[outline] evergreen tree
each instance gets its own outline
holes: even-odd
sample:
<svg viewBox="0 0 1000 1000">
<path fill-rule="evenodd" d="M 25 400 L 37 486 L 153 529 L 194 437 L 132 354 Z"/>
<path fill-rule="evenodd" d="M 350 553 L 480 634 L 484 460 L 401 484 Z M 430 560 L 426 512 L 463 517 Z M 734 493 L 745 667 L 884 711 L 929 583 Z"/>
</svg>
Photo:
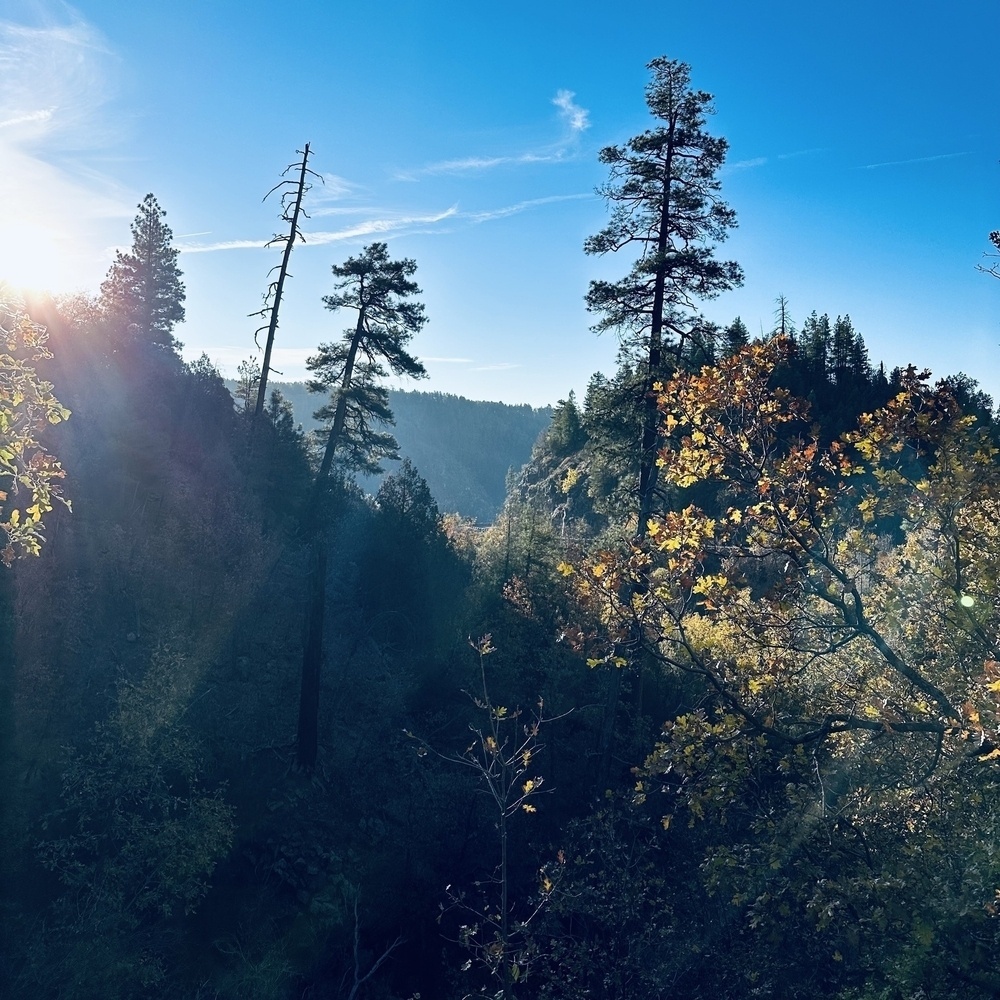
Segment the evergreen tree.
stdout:
<svg viewBox="0 0 1000 1000">
<path fill-rule="evenodd" d="M 698 323 L 692 327 L 692 335 L 688 338 L 687 347 L 681 360 L 684 367 L 696 370 L 706 365 L 713 365 L 718 361 L 720 344 L 723 334 L 722 330 L 718 325 L 702 317 L 698 317 Z"/>
<path fill-rule="evenodd" d="M 581 416 L 576 403 L 575 393 L 571 390 L 566 399 L 559 400 L 552 416 L 552 421 L 545 438 L 545 442 L 555 456 L 562 457 L 570 454 L 582 446 L 586 439 L 586 433 L 583 428 Z"/>
<path fill-rule="evenodd" d="M 801 350 L 810 376 L 817 381 L 826 381 L 831 343 L 831 333 L 829 317 L 825 314 L 819 317 L 814 309 L 804 323 L 800 340 Z"/>
<path fill-rule="evenodd" d="M 253 406 L 258 393 L 258 389 L 261 379 L 261 367 L 256 358 L 251 356 L 240 363 L 237 368 L 237 385 L 234 395 L 240 410 L 245 414 L 249 414 Z"/>
<path fill-rule="evenodd" d="M 344 308 L 357 311 L 357 323 L 346 331 L 340 343 L 321 344 L 318 354 L 306 362 L 315 377 L 308 385 L 312 391 L 330 390 L 330 402 L 317 412 L 317 418 L 329 421 L 322 461 L 316 479 L 313 503 L 309 516 L 313 545 L 302 678 L 297 743 L 298 766 L 311 772 L 317 759 L 320 676 L 322 657 L 327 564 L 326 538 L 320 527 L 320 506 L 335 458 L 347 469 L 377 471 L 379 458 L 396 456 L 396 443 L 392 435 L 376 427 L 393 423 L 386 390 L 378 381 L 390 373 L 418 378 L 427 375 L 423 365 L 406 351 L 406 345 L 427 321 L 423 305 L 410 299 L 421 291 L 412 278 L 417 266 L 413 260 L 390 261 L 386 243 L 375 243 L 331 270 L 339 280 L 334 294 L 324 297 L 325 306 L 334 311 Z"/>
<path fill-rule="evenodd" d="M 321 344 L 318 353 L 306 363 L 315 376 L 307 385 L 312 392 L 331 391 L 329 403 L 317 412 L 316 418 L 330 422 L 317 484 L 326 480 L 336 455 L 348 468 L 378 471 L 378 459 L 397 455 L 395 438 L 373 426 L 392 424 L 386 388 L 378 382 L 390 374 L 421 378 L 427 376 L 424 366 L 407 352 L 406 345 L 427 321 L 423 305 L 409 300 L 421 291 L 412 278 L 417 266 L 413 260 L 389 261 L 386 243 L 375 243 L 331 270 L 339 280 L 336 293 L 323 297 L 326 308 L 335 311 L 344 308 L 357 311 L 357 321 L 338 343 Z"/>
<path fill-rule="evenodd" d="M 833 326 L 832 339 L 832 354 L 830 360 L 830 366 L 835 381 L 838 386 L 843 386 L 850 377 L 852 366 L 852 356 L 854 351 L 856 336 L 849 316 L 838 316 Z"/>
<path fill-rule="evenodd" d="M 643 411 L 638 494 L 638 532 L 642 534 L 652 506 L 659 438 L 657 412 L 652 386 L 673 365 L 665 364 L 664 354 L 683 355 L 700 325 L 693 311 L 697 300 L 708 298 L 742 283 L 742 273 L 736 262 L 716 260 L 713 247 L 736 225 L 735 213 L 719 196 L 718 174 L 728 149 L 728 142 L 705 131 L 706 117 L 713 112 L 711 94 L 691 89 L 688 65 L 661 57 L 648 64 L 653 76 L 646 89 L 647 106 L 659 124 L 622 145 L 603 148 L 599 159 L 610 167 L 610 181 L 599 190 L 612 207 L 611 220 L 603 230 L 585 242 L 585 253 L 601 255 L 633 246 L 640 252 L 628 275 L 617 282 L 593 280 L 586 298 L 588 309 L 600 315 L 595 331 L 615 330 L 622 339 L 625 357 L 642 362 L 645 372 L 639 397 Z"/>
<path fill-rule="evenodd" d="M 849 364 L 852 376 L 859 381 L 872 382 L 873 374 L 867 347 L 860 332 L 855 331 L 849 351 Z"/>
<path fill-rule="evenodd" d="M 409 459 L 404 459 L 398 472 L 385 478 L 376 496 L 376 506 L 384 518 L 400 533 L 407 532 L 423 540 L 428 540 L 437 534 L 440 523 L 440 513 L 426 481 L 418 472 Z"/>
<path fill-rule="evenodd" d="M 130 252 L 119 251 L 101 287 L 101 305 L 127 339 L 176 349 L 182 346 L 173 338 L 172 329 L 186 317 L 184 307 L 185 291 L 177 261 L 179 251 L 171 245 L 173 236 L 172 230 L 162 221 L 166 214 L 152 194 L 147 194 L 138 207 L 138 213 L 131 227 L 133 241 Z"/>
<path fill-rule="evenodd" d="M 729 326 L 722 332 L 722 353 L 724 357 L 730 357 L 750 343 L 750 331 L 738 315 Z"/>
</svg>

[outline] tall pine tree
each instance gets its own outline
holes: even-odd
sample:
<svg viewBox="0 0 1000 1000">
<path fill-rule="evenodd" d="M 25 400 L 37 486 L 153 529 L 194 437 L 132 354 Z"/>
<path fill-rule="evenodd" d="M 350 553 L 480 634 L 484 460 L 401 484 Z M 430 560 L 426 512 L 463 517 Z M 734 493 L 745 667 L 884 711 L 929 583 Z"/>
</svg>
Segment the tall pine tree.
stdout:
<svg viewBox="0 0 1000 1000">
<path fill-rule="evenodd" d="M 335 293 L 323 298 L 328 310 L 350 309 L 358 313 L 354 326 L 346 330 L 340 342 L 323 344 L 307 364 L 315 376 L 309 383 L 310 391 L 331 391 L 328 403 L 315 414 L 329 424 L 320 434 L 327 436 L 321 464 L 316 479 L 314 501 L 308 520 L 312 541 L 312 561 L 303 662 L 296 758 L 300 767 L 308 772 L 315 766 L 318 747 L 318 724 L 327 565 L 327 546 L 320 510 L 334 461 L 349 470 L 379 471 L 379 458 L 396 457 L 396 440 L 379 426 L 392 425 L 393 419 L 382 379 L 391 374 L 419 378 L 427 375 L 424 366 L 406 350 L 407 343 L 427 322 L 423 305 L 411 299 L 421 291 L 412 277 L 417 267 L 413 260 L 390 261 L 386 243 L 374 243 L 332 270 L 338 281 Z"/>
<path fill-rule="evenodd" d="M 123 339 L 176 349 L 182 346 L 173 338 L 172 329 L 185 318 L 185 291 L 177 261 L 179 251 L 172 246 L 173 232 L 163 221 L 166 213 L 151 192 L 138 206 L 138 213 L 131 226 L 133 242 L 129 252 L 119 251 L 101 287 L 101 306 L 120 330 Z"/>
<path fill-rule="evenodd" d="M 692 89 L 688 65 L 661 57 L 647 65 L 653 76 L 646 89 L 646 103 L 658 124 L 620 146 L 605 147 L 599 157 L 610 169 L 610 181 L 599 190 L 613 209 L 608 226 L 585 242 L 585 253 L 601 255 L 630 247 L 639 253 L 627 276 L 618 281 L 592 281 L 586 298 L 588 309 L 600 315 L 595 331 L 613 330 L 620 335 L 627 361 L 640 364 L 643 378 L 634 395 L 642 408 L 638 495 L 638 533 L 642 536 L 653 507 L 660 425 L 652 386 L 676 365 L 676 359 L 693 354 L 688 342 L 696 338 L 702 323 L 695 312 L 696 303 L 742 283 L 742 272 L 736 262 L 716 260 L 715 247 L 736 224 L 735 213 L 719 196 L 718 174 L 728 150 L 727 142 L 706 132 L 706 119 L 713 111 L 711 94 Z"/>
</svg>

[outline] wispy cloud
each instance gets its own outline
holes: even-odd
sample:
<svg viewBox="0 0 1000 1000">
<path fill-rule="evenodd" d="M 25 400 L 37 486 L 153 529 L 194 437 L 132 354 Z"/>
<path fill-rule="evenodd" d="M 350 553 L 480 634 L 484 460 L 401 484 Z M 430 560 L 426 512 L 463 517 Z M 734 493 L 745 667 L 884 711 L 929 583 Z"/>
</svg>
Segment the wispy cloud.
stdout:
<svg viewBox="0 0 1000 1000">
<path fill-rule="evenodd" d="M 396 171 L 393 176 L 397 180 L 415 180 L 422 176 L 444 175 L 451 174 L 457 175 L 484 171 L 507 165 L 515 166 L 520 165 L 559 162 L 567 158 L 566 147 L 558 146 L 549 151 L 530 152 L 514 155 L 486 157 L 478 157 L 474 156 L 435 162 L 414 170 Z"/>
<path fill-rule="evenodd" d="M 774 161 L 783 161 L 822 152 L 823 148 L 812 148 L 783 153 L 770 156 L 759 156 L 724 164 L 724 172 L 729 172 L 756 168 L 768 165 Z"/>
<path fill-rule="evenodd" d="M 36 122 L 46 122 L 50 120 L 55 110 L 54 108 L 48 108 L 20 114 L 0 121 L 0 128 L 8 128 L 24 124 Z"/>
<path fill-rule="evenodd" d="M 783 160 L 820 153 L 826 150 L 822 147 L 815 147 L 778 154 L 776 158 L 779 160 Z"/>
<path fill-rule="evenodd" d="M 311 217 L 340 214 L 351 211 L 338 204 L 343 199 L 356 196 L 360 189 L 359 185 L 337 174 L 326 172 L 311 180 L 311 187 L 305 201 L 306 210 Z"/>
<path fill-rule="evenodd" d="M 769 162 L 769 157 L 761 156 L 726 164 L 726 168 L 731 171 L 745 169 L 749 169 L 765 165 Z"/>
<path fill-rule="evenodd" d="M 560 89 L 552 100 L 553 104 L 557 106 L 563 119 L 573 132 L 581 132 L 589 128 L 589 111 L 574 103 L 575 92 L 565 89 Z"/>
<path fill-rule="evenodd" d="M 401 216 L 379 219 L 369 219 L 350 227 L 332 231 L 305 231 L 304 236 L 307 245 L 320 246 L 371 235 L 397 233 L 421 226 L 432 225 L 458 215 L 457 205 L 435 214 Z M 237 239 L 204 244 L 174 244 L 181 253 L 200 253 L 244 249 L 259 249 L 265 247 L 269 241 L 260 239 L 256 240 Z"/>
<path fill-rule="evenodd" d="M 181 254 L 194 253 L 204 253 L 228 250 L 247 249 L 262 249 L 268 245 L 268 240 L 258 239 L 260 240 L 232 240 L 203 244 L 183 244 L 175 242 L 174 246 Z"/>
<path fill-rule="evenodd" d="M 70 13 L 70 8 L 61 6 L 62 23 L 40 19 L 34 26 L 0 19 L 0 202 L 3 206 L 4 239 L 0 245 L 0 273 L 14 284 L 45 286 L 57 291 L 95 284 L 108 263 L 103 254 L 107 241 L 104 229 L 108 221 L 130 217 L 136 200 L 103 174 L 88 168 L 82 163 L 88 154 L 102 151 L 113 145 L 117 134 L 106 109 L 111 96 L 115 57 L 99 34 L 88 24 Z"/>
<path fill-rule="evenodd" d="M 589 111 L 574 102 L 575 93 L 561 88 L 551 102 L 559 109 L 560 118 L 567 127 L 569 133 L 548 146 L 519 153 L 486 156 L 476 155 L 436 161 L 414 169 L 396 171 L 393 176 L 395 180 L 414 181 L 421 177 L 448 174 L 464 174 L 491 170 L 506 166 L 520 166 L 534 164 L 557 163 L 568 159 L 572 148 L 581 133 L 589 127 Z"/>
<path fill-rule="evenodd" d="M 594 193 L 577 193 L 531 199 L 493 209 L 464 212 L 455 205 L 445 210 L 430 214 L 402 213 L 397 215 L 389 214 L 380 218 L 370 218 L 348 227 L 330 231 L 305 231 L 306 246 L 322 246 L 368 236 L 398 234 L 436 225 L 445 221 L 464 222 L 476 225 L 522 213 L 538 207 L 561 202 L 595 198 Z M 268 239 L 240 239 L 224 240 L 208 243 L 184 243 L 179 236 L 173 245 L 183 254 L 188 254 L 250 249 L 261 249 L 267 246 Z"/>
<path fill-rule="evenodd" d="M 475 212 L 461 213 L 462 217 L 467 218 L 476 224 L 516 215 L 533 208 L 549 204 L 573 200 L 590 199 L 597 197 L 592 193 L 577 193 L 579 194 L 559 195 L 527 200 L 512 205 L 490 210 Z"/>
<path fill-rule="evenodd" d="M 318 208 L 308 207 L 308 211 L 309 217 L 324 217 L 358 215 L 371 214 L 379 210 L 371 205 L 340 205 Z"/>
<path fill-rule="evenodd" d="M 971 151 L 963 151 L 952 153 L 940 154 L 894 161 L 887 161 L 862 165 L 859 169 L 875 169 L 885 167 L 897 166 L 937 161 L 957 158 L 971 155 Z"/>
</svg>

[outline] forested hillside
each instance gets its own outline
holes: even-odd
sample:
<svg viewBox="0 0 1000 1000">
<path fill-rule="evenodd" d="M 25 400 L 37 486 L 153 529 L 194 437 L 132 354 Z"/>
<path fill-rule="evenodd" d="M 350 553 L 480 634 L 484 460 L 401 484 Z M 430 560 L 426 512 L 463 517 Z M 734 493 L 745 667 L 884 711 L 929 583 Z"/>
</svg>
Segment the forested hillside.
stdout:
<svg viewBox="0 0 1000 1000">
<path fill-rule="evenodd" d="M 504 502 L 508 473 L 517 472 L 528 461 L 532 447 L 551 419 L 551 409 L 474 400 L 441 393 L 389 390 L 388 402 L 395 419 L 394 432 L 402 459 L 407 457 L 425 479 L 442 511 L 458 513 L 483 525 L 491 523 Z M 312 416 L 321 401 L 307 391 L 305 383 L 276 382 L 272 384 L 291 405 L 294 419 L 310 432 L 321 426 Z M 385 476 L 358 476 L 358 485 L 367 492 L 375 495 Z M 238 394 L 239 382 L 228 381 L 229 388 Z M 391 462 L 386 467 L 390 474 L 396 466 Z"/>
<path fill-rule="evenodd" d="M 751 998 L 874 1000 L 995 996 L 1000 929 L 1000 429 L 991 400 L 968 374 L 935 379 L 915 363 L 875 364 L 848 315 L 807 314 L 798 326 L 783 295 L 767 336 L 707 321 L 697 303 L 740 285 L 743 270 L 719 250 L 736 220 L 718 179 L 729 147 L 708 129 L 711 95 L 692 87 L 688 65 L 661 57 L 648 65 L 648 130 L 599 154 L 608 171 L 609 221 L 583 248 L 607 260 L 585 296 L 596 328 L 620 338 L 619 366 L 544 412 L 386 388 L 388 376 L 420 378 L 424 303 L 417 263 L 374 241 L 334 264 L 326 307 L 347 320 L 341 339 L 319 345 L 309 364 L 318 429 L 303 434 L 287 388 L 246 367 L 234 395 L 206 357 L 185 364 L 176 347 L 186 290 L 165 211 L 148 195 L 97 296 L 23 298 L 0 285 L 0 749 L 0 877 L 0 994 L 19 1000 L 305 1000 Z M 546 417 L 542 435 L 490 524 L 498 484 Z M 285 212 L 290 254 L 309 152 L 306 146 Z M 275 337 L 281 295 L 272 289 L 264 314 Z"/>
</svg>

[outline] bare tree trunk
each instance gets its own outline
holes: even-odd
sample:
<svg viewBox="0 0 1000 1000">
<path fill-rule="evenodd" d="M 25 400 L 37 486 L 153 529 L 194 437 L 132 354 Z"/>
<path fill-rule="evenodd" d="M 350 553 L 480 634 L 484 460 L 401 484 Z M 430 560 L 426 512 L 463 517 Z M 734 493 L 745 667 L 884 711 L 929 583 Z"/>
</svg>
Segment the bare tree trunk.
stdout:
<svg viewBox="0 0 1000 1000">
<path fill-rule="evenodd" d="M 637 538 L 645 539 L 648 529 L 648 522 L 652 514 L 657 476 L 656 460 L 660 441 L 660 416 L 653 386 L 662 376 L 663 327 L 666 275 L 663 259 L 667 245 L 667 236 L 671 222 L 671 189 L 672 154 L 668 154 L 664 168 L 664 191 L 661 203 L 659 232 L 657 250 L 661 260 L 655 279 L 643 407 L 643 422 L 639 473 Z M 598 783 L 602 789 L 610 782 L 613 743 L 622 683 L 622 668 L 615 667 L 609 681 L 604 708 L 598 751 Z M 633 645 L 641 656 L 641 641 Z"/>
<path fill-rule="evenodd" d="M 278 316 L 291 253 L 297 239 L 303 239 L 298 227 L 303 197 L 308 188 L 306 183 L 307 173 L 316 176 L 307 166 L 311 144 L 306 143 L 302 152 L 302 160 L 288 168 L 298 166 L 300 171 L 289 213 L 287 206 L 281 217 L 290 224 L 288 235 L 275 237 L 271 242 L 283 241 L 285 245 L 276 281 L 271 285 L 268 295 L 270 303 L 268 331 L 252 427 L 261 416 L 264 408 L 273 344 L 278 324 Z M 278 188 L 293 181 L 283 181 L 269 191 L 268 195 Z M 266 304 L 260 315 L 265 315 L 268 311 Z"/>
<path fill-rule="evenodd" d="M 667 244 L 667 236 L 671 223 L 671 186 L 672 154 L 668 152 L 664 167 L 664 191 L 662 196 L 657 250 L 660 260 L 655 278 L 646 378 L 638 495 L 638 517 L 637 534 L 640 539 L 645 538 L 651 514 L 657 475 L 656 459 L 660 437 L 660 418 L 653 385 L 662 375 L 663 312 L 665 297 L 666 274 L 664 260 Z"/>
<path fill-rule="evenodd" d="M 297 740 L 297 763 L 302 770 L 311 771 L 315 766 L 318 754 L 318 723 L 323 643 L 327 566 L 327 552 L 324 538 L 322 534 L 314 539 L 311 560 L 305 643 L 302 669 Z"/>
<path fill-rule="evenodd" d="M 323 492 L 346 421 L 347 392 L 350 388 L 357 353 L 365 328 L 365 311 L 361 310 L 346 362 L 333 423 L 315 483 L 309 518 L 312 551 L 306 610 L 307 617 L 302 669 L 297 742 L 297 763 L 302 770 L 310 771 L 315 767 L 318 751 L 318 722 L 323 649 L 327 559 L 327 540 L 325 527 L 322 522 Z"/>
</svg>

